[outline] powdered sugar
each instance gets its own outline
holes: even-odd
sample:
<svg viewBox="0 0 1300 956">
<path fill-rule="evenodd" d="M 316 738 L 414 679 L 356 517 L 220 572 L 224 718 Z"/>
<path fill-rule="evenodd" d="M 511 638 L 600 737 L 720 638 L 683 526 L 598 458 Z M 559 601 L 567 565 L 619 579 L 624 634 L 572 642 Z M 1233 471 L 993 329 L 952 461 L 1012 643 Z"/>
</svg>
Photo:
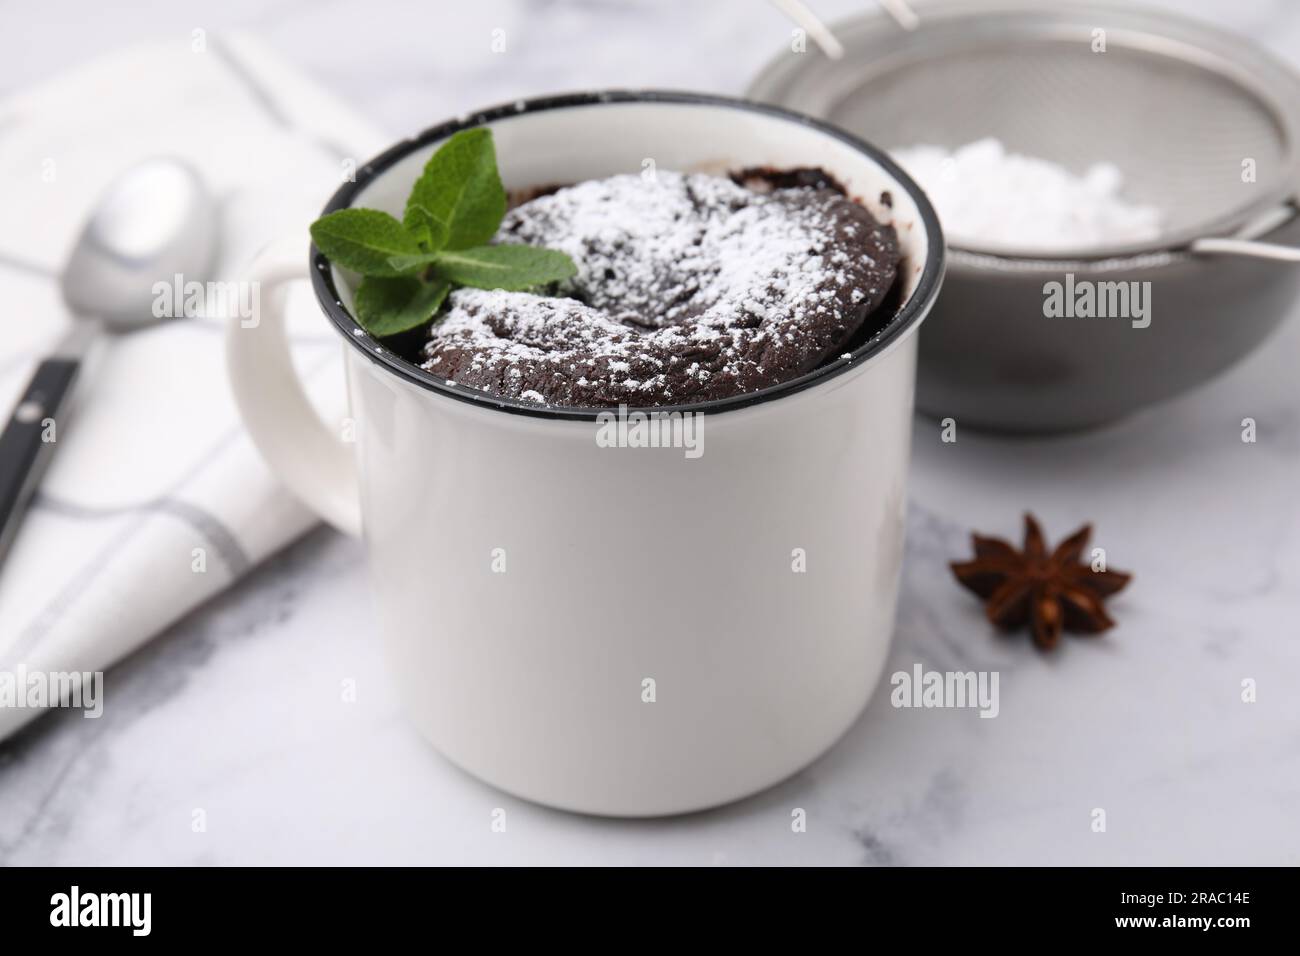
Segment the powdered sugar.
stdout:
<svg viewBox="0 0 1300 956">
<path fill-rule="evenodd" d="M 1122 196 L 1123 180 L 1119 169 L 1110 163 L 1095 163 L 1081 177 L 1052 162 L 1007 152 L 999 140 L 988 138 L 961 147 L 952 152 L 940 147 L 920 145 L 894 151 L 894 158 L 917 180 L 935 206 L 947 237 L 957 245 L 981 249 L 1041 250 L 1046 252 L 1152 241 L 1160 236 L 1162 215 L 1157 208 L 1128 202 Z"/>
<path fill-rule="evenodd" d="M 533 244 L 547 243 L 571 255 L 580 270 L 573 283 L 587 303 L 617 321 L 645 328 L 678 325 L 694 318 L 709 326 L 725 327 L 744 311 L 763 319 L 767 307 L 802 309 L 804 298 L 836 268 L 808 250 L 822 244 L 826 221 L 817 210 L 769 201 L 725 178 L 660 171 L 651 180 L 632 174 L 585 182 L 534 201 L 508 215 L 501 229 L 502 238 Z"/>
</svg>

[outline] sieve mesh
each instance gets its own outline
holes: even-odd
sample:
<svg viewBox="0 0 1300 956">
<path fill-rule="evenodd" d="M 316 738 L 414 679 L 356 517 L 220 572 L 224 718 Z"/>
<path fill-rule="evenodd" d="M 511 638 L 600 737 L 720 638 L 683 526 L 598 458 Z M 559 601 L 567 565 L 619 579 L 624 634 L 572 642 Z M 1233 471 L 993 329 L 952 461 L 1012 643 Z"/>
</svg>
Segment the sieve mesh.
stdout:
<svg viewBox="0 0 1300 956">
<path fill-rule="evenodd" d="M 981 47 L 903 63 L 871 77 L 869 87 L 846 90 L 828 107 L 828 119 L 892 149 L 923 143 L 953 148 L 989 135 L 1000 139 L 1009 150 L 1054 161 L 1080 174 L 1096 161 L 1112 161 L 1124 174 L 1126 198 L 1160 207 L 1168 233 L 1189 231 L 1241 209 L 1286 173 L 1287 146 L 1282 128 L 1265 102 L 1229 76 L 1137 49 L 1113 48 L 1098 54 L 1078 42 L 1041 41 L 1027 48 L 1023 41 L 991 46 L 986 40 Z M 1243 161 L 1254 159 L 1256 183 L 1243 183 Z"/>
<path fill-rule="evenodd" d="M 809 56 L 775 56 L 750 86 L 752 97 L 819 116 L 889 150 L 929 143 L 951 149 L 985 137 L 997 137 L 1010 151 L 1051 160 L 1080 175 L 1096 162 L 1111 162 L 1124 173 L 1124 198 L 1161 209 L 1164 229 L 1157 243 L 1078 251 L 1095 260 L 1182 249 L 1204 236 L 1256 236 L 1270 217 L 1295 205 L 1300 179 L 1300 80 L 1292 70 L 1249 43 L 1217 29 L 1159 11 L 1067 0 L 1048 5 L 1032 0 L 929 0 L 916 8 L 922 23 L 916 31 L 900 31 L 884 17 L 864 16 L 833 26 L 846 51 L 841 61 Z M 1092 49 L 1099 26 L 1107 36 L 1105 52 Z M 1243 160 L 1253 160 L 1254 182 L 1243 180 Z"/>
</svg>

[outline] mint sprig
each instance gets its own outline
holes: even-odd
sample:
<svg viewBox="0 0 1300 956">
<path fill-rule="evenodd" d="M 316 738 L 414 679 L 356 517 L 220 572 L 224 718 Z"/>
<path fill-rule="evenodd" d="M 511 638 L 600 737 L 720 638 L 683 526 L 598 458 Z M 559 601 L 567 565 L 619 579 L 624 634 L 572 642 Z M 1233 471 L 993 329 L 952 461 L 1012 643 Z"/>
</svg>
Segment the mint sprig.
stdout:
<svg viewBox="0 0 1300 956">
<path fill-rule="evenodd" d="M 359 207 L 340 210 L 320 218 L 309 227 L 314 243 L 332 262 L 362 275 L 354 300 L 358 323 L 380 338 L 415 329 L 431 321 L 453 287 L 460 286 L 517 291 L 536 288 L 572 277 L 578 271 L 570 257 L 559 251 L 523 245 L 490 244 L 506 211 L 506 194 L 498 173 L 492 133 L 483 127 L 457 132 L 433 154 L 413 187 L 400 222 L 388 213 Z"/>
</svg>

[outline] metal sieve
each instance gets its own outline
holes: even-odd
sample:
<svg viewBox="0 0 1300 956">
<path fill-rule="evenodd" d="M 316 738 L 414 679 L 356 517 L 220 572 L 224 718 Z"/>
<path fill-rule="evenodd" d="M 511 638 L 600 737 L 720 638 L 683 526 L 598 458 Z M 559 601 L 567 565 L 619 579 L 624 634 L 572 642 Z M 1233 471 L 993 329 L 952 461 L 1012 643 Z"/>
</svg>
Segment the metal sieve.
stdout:
<svg viewBox="0 0 1300 956">
<path fill-rule="evenodd" d="M 1291 199 L 1300 185 L 1300 115 L 1294 74 L 1254 46 L 1168 14 L 1091 4 L 1047 7 L 1026 3 L 918 5 L 923 28 L 906 33 L 880 16 L 865 17 L 832 27 L 845 52 L 838 62 L 821 57 L 787 56 L 772 62 L 750 88 L 751 97 L 786 105 L 828 120 L 890 150 L 922 143 L 953 148 L 987 136 L 998 137 L 1011 151 L 1054 161 L 1080 174 L 1095 162 L 1110 161 L 1124 173 L 1126 198 L 1162 209 L 1166 234 L 1155 244 L 1074 251 L 1091 258 L 1181 245 L 1230 232 Z M 1243 162 L 1253 161 L 1254 182 L 1243 182 Z M 1011 252 L 1036 258 L 1035 249 Z"/>
<path fill-rule="evenodd" d="M 1300 189 L 1300 78 L 1264 51 L 1215 27 L 1157 11 L 1089 3 L 1045 4 L 1014 0 L 977 4 L 944 1 L 917 5 L 918 29 L 905 31 L 883 16 L 869 15 L 831 27 L 844 52 L 835 62 L 817 54 L 783 54 L 768 63 L 748 95 L 824 118 L 888 150 L 927 143 L 951 149 L 992 135 L 1010 151 L 1055 161 L 1079 175 L 1098 162 L 1111 162 L 1123 172 L 1125 199 L 1161 208 L 1165 231 L 1155 242 L 1057 251 L 950 243 L 946 287 L 922 337 L 918 405 L 936 415 L 961 414 L 976 424 L 1015 430 L 1053 430 L 1098 424 L 1173 395 L 1209 377 L 1249 351 L 1283 318 L 1300 290 L 1300 270 L 1265 260 L 1300 261 L 1296 197 Z M 1067 273 L 1082 278 L 1153 283 L 1159 318 L 1150 328 L 1122 330 L 1120 324 L 1049 322 L 1043 317 L 1043 282 Z"/>
</svg>

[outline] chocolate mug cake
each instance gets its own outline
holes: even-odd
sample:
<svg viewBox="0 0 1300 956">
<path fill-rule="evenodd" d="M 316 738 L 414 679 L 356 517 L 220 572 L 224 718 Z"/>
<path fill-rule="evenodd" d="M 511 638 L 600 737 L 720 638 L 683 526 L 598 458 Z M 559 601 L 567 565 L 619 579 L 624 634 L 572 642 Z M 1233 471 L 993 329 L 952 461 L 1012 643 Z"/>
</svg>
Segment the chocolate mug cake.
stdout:
<svg viewBox="0 0 1300 956">
<path fill-rule="evenodd" d="M 805 374 L 839 351 L 873 317 L 881 328 L 893 315 L 883 306 L 898 274 L 900 255 L 896 235 L 821 170 L 745 170 L 732 178 L 665 171 L 592 180 L 537 195 L 508 212 L 498 232 L 498 241 L 548 247 L 568 253 L 579 272 L 544 295 L 463 287 L 451 293 L 445 315 L 432 325 L 417 360 L 425 370 L 460 386 L 556 407 L 649 406 L 695 403 L 755 391 Z"/>
</svg>

